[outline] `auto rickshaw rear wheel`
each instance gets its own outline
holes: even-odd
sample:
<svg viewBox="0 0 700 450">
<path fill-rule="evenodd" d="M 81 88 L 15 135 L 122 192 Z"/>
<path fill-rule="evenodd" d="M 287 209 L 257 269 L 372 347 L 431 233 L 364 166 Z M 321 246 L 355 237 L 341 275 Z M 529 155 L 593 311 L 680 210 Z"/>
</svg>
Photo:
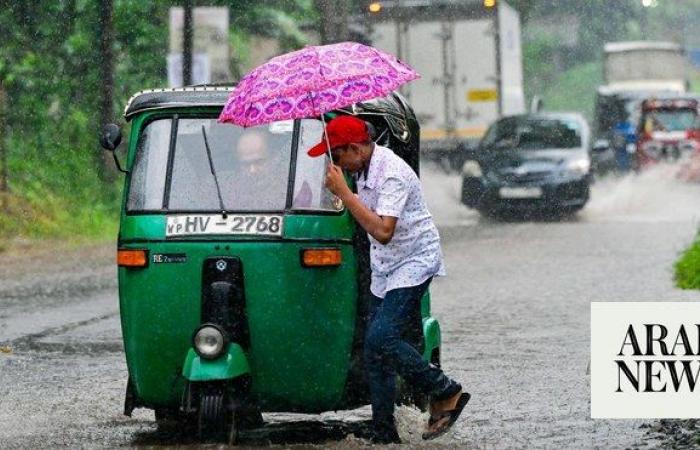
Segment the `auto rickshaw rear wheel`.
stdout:
<svg viewBox="0 0 700 450">
<path fill-rule="evenodd" d="M 256 407 L 249 405 L 241 405 L 236 410 L 236 422 L 240 429 L 246 430 L 247 429 L 253 429 L 262 427 L 265 423 L 261 411 Z"/>
<path fill-rule="evenodd" d="M 191 426 L 188 426 L 190 423 L 187 416 L 177 408 L 171 408 L 161 407 L 154 410 L 157 428 L 160 431 L 171 433 L 174 431 L 178 433 L 182 433 L 187 434 L 192 431 Z"/>
<path fill-rule="evenodd" d="M 226 443 L 231 446 L 238 444 L 239 434 L 239 430 L 237 414 L 235 412 L 230 415 L 229 420 Z"/>
</svg>

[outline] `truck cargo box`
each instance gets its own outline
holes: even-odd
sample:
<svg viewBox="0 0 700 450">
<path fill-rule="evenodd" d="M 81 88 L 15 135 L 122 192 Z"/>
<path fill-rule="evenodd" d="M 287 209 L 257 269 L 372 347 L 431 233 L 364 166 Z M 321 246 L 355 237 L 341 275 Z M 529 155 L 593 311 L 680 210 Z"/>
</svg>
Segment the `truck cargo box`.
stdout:
<svg viewBox="0 0 700 450">
<path fill-rule="evenodd" d="M 452 151 L 465 142 L 475 142 L 482 136 L 490 124 L 502 115 L 523 113 L 524 107 L 520 22 L 518 13 L 504 1 L 499 1 L 492 7 L 485 7 L 483 1 L 406 1 L 382 2 L 385 7 L 378 13 L 371 15 L 371 40 L 376 47 L 396 55 L 416 69 L 423 77 L 401 88 L 417 113 L 421 128 L 421 147 L 426 152 Z"/>
</svg>

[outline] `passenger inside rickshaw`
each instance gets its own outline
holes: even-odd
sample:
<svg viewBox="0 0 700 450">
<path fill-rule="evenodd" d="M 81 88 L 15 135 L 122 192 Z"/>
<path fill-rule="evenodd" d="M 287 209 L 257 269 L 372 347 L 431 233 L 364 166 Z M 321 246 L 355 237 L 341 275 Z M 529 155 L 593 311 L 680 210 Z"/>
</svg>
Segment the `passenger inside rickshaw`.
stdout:
<svg viewBox="0 0 700 450">
<path fill-rule="evenodd" d="M 267 126 L 245 130 L 216 123 L 213 119 L 192 119 L 182 118 L 178 122 L 175 156 L 173 166 L 169 208 L 175 210 L 220 210 L 214 177 L 209 166 L 204 140 L 203 129 L 207 137 L 225 210 L 233 211 L 270 211 L 283 210 L 285 206 L 292 133 L 271 133 Z"/>
<path fill-rule="evenodd" d="M 292 158 L 293 121 L 287 121 L 245 129 L 217 123 L 215 119 L 193 118 L 180 118 L 177 122 L 177 129 L 170 187 L 166 209 L 174 211 L 221 211 L 215 180 L 210 168 L 204 138 L 206 133 L 225 211 L 285 211 Z M 139 144 L 146 151 L 140 151 L 134 166 L 134 179 L 128 205 L 130 210 L 160 210 L 165 192 L 165 177 L 172 124 L 170 120 L 155 120 L 148 125 Z M 306 119 L 301 121 L 298 147 L 295 164 L 292 210 L 337 211 L 340 206 L 324 186 L 325 162 L 323 158 L 309 158 L 307 150 L 321 139 L 324 126 L 320 120 Z M 142 155 L 148 155 L 146 160 L 141 160 Z"/>
</svg>

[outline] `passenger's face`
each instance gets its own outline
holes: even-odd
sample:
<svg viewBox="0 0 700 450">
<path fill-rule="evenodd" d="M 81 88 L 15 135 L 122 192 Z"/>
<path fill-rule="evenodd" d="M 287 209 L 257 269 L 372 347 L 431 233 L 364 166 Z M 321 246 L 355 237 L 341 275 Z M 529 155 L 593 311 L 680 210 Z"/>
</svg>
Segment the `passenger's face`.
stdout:
<svg viewBox="0 0 700 450">
<path fill-rule="evenodd" d="M 259 134 L 246 134 L 239 139 L 236 150 L 237 162 L 238 167 L 243 171 L 251 174 L 263 172 L 269 156 L 269 151 L 265 138 Z"/>
</svg>

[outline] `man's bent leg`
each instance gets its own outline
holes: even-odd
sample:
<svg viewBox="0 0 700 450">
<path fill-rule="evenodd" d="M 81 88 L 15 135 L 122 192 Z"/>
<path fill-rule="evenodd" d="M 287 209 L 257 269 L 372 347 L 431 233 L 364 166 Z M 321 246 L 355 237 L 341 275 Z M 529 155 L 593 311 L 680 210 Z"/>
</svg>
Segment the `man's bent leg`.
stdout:
<svg viewBox="0 0 700 450">
<path fill-rule="evenodd" d="M 386 321 L 392 323 L 394 332 L 385 336 L 382 343 L 381 352 L 384 360 L 408 382 L 422 392 L 430 395 L 435 400 L 440 400 L 452 397 L 461 390 L 461 386 L 449 378 L 436 366 L 423 359 L 420 353 L 408 342 L 402 338 L 404 332 L 412 327 L 412 317 L 415 317 L 415 311 L 420 311 L 420 306 L 421 299 L 430 282 L 429 280 L 419 286 L 397 289 L 387 292 L 386 296 L 382 303 L 382 315 L 391 319 Z"/>
</svg>

